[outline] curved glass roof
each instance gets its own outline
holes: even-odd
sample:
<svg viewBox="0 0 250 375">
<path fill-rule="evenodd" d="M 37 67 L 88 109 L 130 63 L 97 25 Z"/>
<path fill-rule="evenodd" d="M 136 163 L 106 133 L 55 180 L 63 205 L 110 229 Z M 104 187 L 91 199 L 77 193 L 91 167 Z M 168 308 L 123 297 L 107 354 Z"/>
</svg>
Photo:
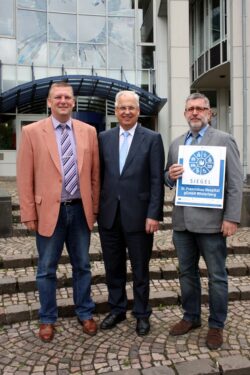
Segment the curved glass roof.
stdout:
<svg viewBox="0 0 250 375">
<path fill-rule="evenodd" d="M 20 85 L 1 94 L 0 99 L 0 113 L 46 113 L 47 109 L 46 102 L 48 91 L 52 83 L 59 81 L 66 81 L 72 85 L 75 97 L 84 97 L 84 100 L 79 100 L 80 106 L 76 109 L 79 111 L 92 111 L 104 113 L 106 109 L 102 102 L 108 100 L 108 110 L 112 111 L 114 104 L 116 93 L 122 90 L 133 90 L 140 96 L 140 105 L 141 115 L 156 115 L 167 101 L 167 99 L 163 99 L 149 92 L 129 83 L 113 79 L 98 76 L 78 75 L 61 76 L 49 77 L 33 81 Z"/>
</svg>

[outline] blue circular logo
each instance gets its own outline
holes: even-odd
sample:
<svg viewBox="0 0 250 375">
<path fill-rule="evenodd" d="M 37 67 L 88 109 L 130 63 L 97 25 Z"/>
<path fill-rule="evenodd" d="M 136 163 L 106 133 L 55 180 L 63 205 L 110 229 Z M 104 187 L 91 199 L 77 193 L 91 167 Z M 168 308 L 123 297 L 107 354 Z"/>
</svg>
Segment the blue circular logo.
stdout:
<svg viewBox="0 0 250 375">
<path fill-rule="evenodd" d="M 209 152 L 200 150 L 192 154 L 189 160 L 189 165 L 191 169 L 195 174 L 199 175 L 203 175 L 207 174 L 213 169 L 214 165 L 214 161 L 213 157 Z"/>
</svg>

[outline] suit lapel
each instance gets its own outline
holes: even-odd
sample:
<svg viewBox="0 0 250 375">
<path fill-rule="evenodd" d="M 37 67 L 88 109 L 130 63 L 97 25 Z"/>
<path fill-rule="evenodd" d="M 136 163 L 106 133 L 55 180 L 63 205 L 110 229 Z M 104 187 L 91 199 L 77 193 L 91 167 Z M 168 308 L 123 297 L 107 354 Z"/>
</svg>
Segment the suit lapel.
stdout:
<svg viewBox="0 0 250 375">
<path fill-rule="evenodd" d="M 76 122 L 73 119 L 72 123 L 73 125 L 73 129 L 76 145 L 77 163 L 78 171 L 79 175 L 81 171 L 83 166 L 84 155 L 84 151 L 86 139 L 86 137 L 84 137 L 84 126 L 78 126 Z"/>
<path fill-rule="evenodd" d="M 58 150 L 55 133 L 52 122 L 51 117 L 48 117 L 42 125 L 42 129 L 44 136 L 45 143 L 47 147 L 53 161 L 56 167 L 61 174 L 61 168 Z"/>
<path fill-rule="evenodd" d="M 116 173 L 119 175 L 120 175 L 119 156 L 119 144 L 120 132 L 120 128 L 118 125 L 117 127 L 113 129 L 113 135 L 110 146 L 111 148 L 112 155 L 111 160 L 114 160 L 115 165 L 114 165 Z"/>
<path fill-rule="evenodd" d="M 210 143 L 211 138 L 214 132 L 214 130 L 215 129 L 211 128 L 211 126 L 208 126 L 207 130 L 206 130 L 204 135 L 201 140 L 200 144 L 203 145 L 203 144 L 205 145 L 209 145 Z"/>
</svg>

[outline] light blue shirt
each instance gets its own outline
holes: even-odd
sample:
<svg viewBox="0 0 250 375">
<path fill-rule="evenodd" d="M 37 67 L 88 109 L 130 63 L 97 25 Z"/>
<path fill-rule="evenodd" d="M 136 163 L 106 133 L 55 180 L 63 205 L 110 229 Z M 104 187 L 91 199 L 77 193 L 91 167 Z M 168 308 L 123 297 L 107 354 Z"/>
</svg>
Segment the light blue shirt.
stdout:
<svg viewBox="0 0 250 375">
<path fill-rule="evenodd" d="M 64 176 L 62 159 L 61 142 L 61 137 L 62 129 L 60 125 L 63 124 L 60 122 L 52 116 L 52 122 L 55 133 L 60 161 L 61 166 L 62 182 L 63 180 L 62 187 L 61 202 L 68 200 L 78 199 L 81 198 L 79 186 L 79 179 L 77 174 L 78 182 L 78 187 L 76 191 L 73 195 L 69 194 L 65 189 Z M 76 144 L 74 136 L 72 124 L 72 120 L 70 118 L 66 123 L 73 151 L 74 159 L 75 159 L 76 167 L 77 167 L 76 146 Z"/>
<path fill-rule="evenodd" d="M 169 188 L 173 188 L 176 182 L 176 181 L 171 180 L 169 177 L 168 172 L 165 172 L 164 178 L 165 182 L 165 183 Z M 205 126 L 198 132 L 197 137 L 197 144 L 199 144 L 207 129 L 209 125 L 208 124 Z M 191 131 L 192 130 L 190 130 L 187 135 L 185 139 L 184 145 L 191 145 L 193 135 Z"/>
</svg>

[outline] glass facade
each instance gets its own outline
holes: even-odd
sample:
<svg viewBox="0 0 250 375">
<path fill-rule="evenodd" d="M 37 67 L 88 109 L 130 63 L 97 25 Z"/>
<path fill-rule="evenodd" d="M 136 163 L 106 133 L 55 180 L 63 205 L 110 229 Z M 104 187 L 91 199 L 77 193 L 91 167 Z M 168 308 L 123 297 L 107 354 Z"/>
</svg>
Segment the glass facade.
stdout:
<svg viewBox="0 0 250 375">
<path fill-rule="evenodd" d="M 197 0 L 192 4 L 191 11 L 191 21 L 192 27 L 191 32 L 192 54 L 192 65 L 191 69 L 192 75 L 192 81 L 194 81 L 208 70 L 228 61 L 227 50 L 227 0 L 211 0 L 197 1 Z"/>
<path fill-rule="evenodd" d="M 155 0 L 135 1 L 127 0 L 8 0 L 10 1 L 0 0 L 0 59 L 2 63 L 2 72 L 1 93 L 21 83 L 48 76 L 67 74 L 94 74 L 126 80 L 129 75 L 131 83 L 149 90 L 152 86 L 148 72 L 154 71 L 154 59 L 155 45 L 153 29 Z"/>
</svg>

